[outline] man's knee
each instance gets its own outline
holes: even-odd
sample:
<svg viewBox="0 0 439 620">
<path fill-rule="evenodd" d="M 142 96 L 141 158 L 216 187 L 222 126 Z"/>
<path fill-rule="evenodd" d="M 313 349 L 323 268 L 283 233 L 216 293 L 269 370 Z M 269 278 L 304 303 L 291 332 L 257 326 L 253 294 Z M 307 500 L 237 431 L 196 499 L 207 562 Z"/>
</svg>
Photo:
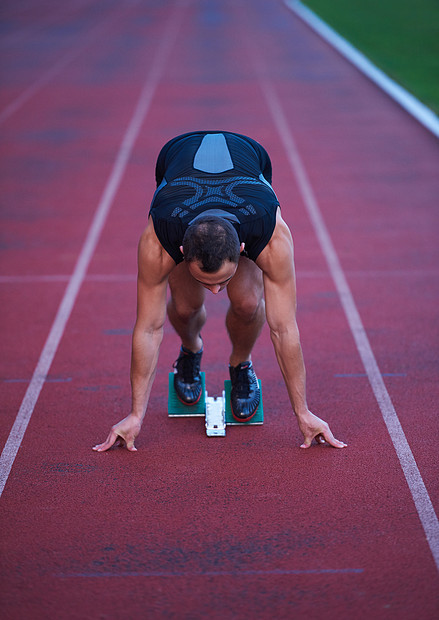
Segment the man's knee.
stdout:
<svg viewBox="0 0 439 620">
<path fill-rule="evenodd" d="M 188 322 L 201 313 L 204 312 L 204 304 L 193 303 L 189 300 L 185 299 L 174 299 L 172 295 L 168 303 L 168 315 L 176 316 L 179 320 L 184 322 Z"/>
<path fill-rule="evenodd" d="M 245 293 L 238 299 L 231 300 L 231 311 L 241 320 L 248 322 L 265 315 L 265 303 L 263 298 L 257 294 Z"/>
</svg>

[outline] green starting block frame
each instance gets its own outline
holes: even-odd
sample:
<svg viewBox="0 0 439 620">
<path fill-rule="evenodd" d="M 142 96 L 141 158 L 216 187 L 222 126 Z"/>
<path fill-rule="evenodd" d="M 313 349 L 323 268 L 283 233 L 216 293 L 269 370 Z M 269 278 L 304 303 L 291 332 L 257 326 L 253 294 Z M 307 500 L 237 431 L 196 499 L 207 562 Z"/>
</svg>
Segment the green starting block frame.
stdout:
<svg viewBox="0 0 439 620">
<path fill-rule="evenodd" d="M 261 381 L 258 380 L 260 392 L 260 400 L 258 408 L 254 416 L 250 420 L 246 422 L 242 422 L 235 420 L 232 413 L 231 406 L 231 381 L 227 379 L 224 383 L 225 393 L 225 419 L 227 425 L 243 426 L 250 425 L 262 425 L 264 420 L 263 406 Z"/>
<path fill-rule="evenodd" d="M 174 373 L 170 372 L 169 374 L 168 395 L 168 417 L 204 417 L 206 408 L 205 372 L 201 372 L 202 388 L 202 392 L 199 402 L 192 405 L 186 405 L 179 400 L 174 388 Z"/>
<path fill-rule="evenodd" d="M 261 399 L 257 410 L 252 419 L 246 422 L 240 422 L 234 419 L 231 409 L 230 399 L 231 387 L 231 383 L 229 379 L 224 382 L 224 389 L 222 396 L 216 397 L 209 396 L 205 387 L 205 373 L 201 372 L 202 386 L 202 392 L 199 402 L 193 405 L 186 405 L 179 400 L 175 392 L 174 385 L 174 373 L 170 372 L 168 379 L 168 417 L 178 418 L 179 417 L 205 417 L 206 436 L 225 436 L 227 425 L 241 426 L 258 425 L 262 425 L 264 420 L 261 382 L 259 379 L 259 385 L 261 392 Z"/>
</svg>

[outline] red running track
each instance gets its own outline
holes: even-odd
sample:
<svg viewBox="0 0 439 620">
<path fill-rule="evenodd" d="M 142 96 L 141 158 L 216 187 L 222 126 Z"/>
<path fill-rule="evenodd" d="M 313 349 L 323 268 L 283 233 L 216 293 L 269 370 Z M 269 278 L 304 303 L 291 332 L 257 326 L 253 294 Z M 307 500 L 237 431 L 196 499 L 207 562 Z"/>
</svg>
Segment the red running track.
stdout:
<svg viewBox="0 0 439 620">
<path fill-rule="evenodd" d="M 1 614 L 6 619 L 135 618 L 283 618 L 434 619 L 438 615 L 437 520 L 439 482 L 437 474 L 438 332 L 438 141 L 307 28 L 280 2 L 213 0 L 152 1 L 80 0 L 68 2 L 24 0 L 2 4 L 2 89 L 0 101 L 2 144 L 2 401 L 3 493 L 1 499 Z M 304 452 L 266 330 L 255 349 L 254 362 L 264 388 L 265 426 L 229 429 L 225 439 L 206 438 L 201 419 L 169 420 L 166 414 L 167 374 L 179 348 L 177 338 L 167 329 L 147 418 L 134 454 L 118 449 L 99 455 L 90 450 L 129 409 L 130 335 L 135 316 L 136 245 L 154 188 L 154 161 L 163 143 L 177 134 L 200 128 L 228 129 L 250 135 L 265 144 L 273 160 L 275 189 L 295 238 L 300 326 L 308 374 L 309 404 L 350 447 L 342 451 L 316 446 Z M 204 365 L 210 393 L 218 393 L 227 372 L 228 347 L 223 324 L 227 298 L 209 296 Z"/>
</svg>

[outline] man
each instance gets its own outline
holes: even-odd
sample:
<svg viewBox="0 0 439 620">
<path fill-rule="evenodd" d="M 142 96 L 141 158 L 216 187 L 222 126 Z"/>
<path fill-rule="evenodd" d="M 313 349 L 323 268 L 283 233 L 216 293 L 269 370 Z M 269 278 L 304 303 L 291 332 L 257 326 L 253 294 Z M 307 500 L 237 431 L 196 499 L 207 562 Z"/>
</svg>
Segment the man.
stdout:
<svg viewBox="0 0 439 620">
<path fill-rule="evenodd" d="M 180 400 L 189 406 L 199 399 L 201 392 L 200 369 L 203 346 L 201 332 L 206 320 L 204 297 L 206 289 L 216 294 L 225 289 L 231 303 L 225 320 L 232 347 L 229 364 L 232 387 L 231 402 L 234 417 L 239 421 L 249 420 L 254 415 L 260 400 L 258 381 L 251 361 L 251 352 L 266 318 L 277 358 L 304 441 L 301 448 L 309 448 L 313 439 L 341 449 L 347 445 L 334 437 L 327 424 L 309 411 L 306 400 L 305 371 L 296 318 L 296 293 L 292 236 L 281 216 L 279 204 L 271 185 L 271 162 L 264 148 L 249 137 L 227 132 L 192 132 L 173 139 L 164 146 L 159 155 L 156 168 L 157 189 L 152 200 L 148 225 L 140 238 L 138 254 L 138 293 L 137 318 L 133 334 L 131 367 L 132 409 L 128 416 L 112 428 L 105 442 L 94 447 L 95 451 L 105 451 L 118 441 L 132 451 L 144 417 L 155 374 L 166 314 L 167 285 L 171 293 L 167 314 L 182 343 L 180 353 L 175 365 L 174 386 Z"/>
</svg>

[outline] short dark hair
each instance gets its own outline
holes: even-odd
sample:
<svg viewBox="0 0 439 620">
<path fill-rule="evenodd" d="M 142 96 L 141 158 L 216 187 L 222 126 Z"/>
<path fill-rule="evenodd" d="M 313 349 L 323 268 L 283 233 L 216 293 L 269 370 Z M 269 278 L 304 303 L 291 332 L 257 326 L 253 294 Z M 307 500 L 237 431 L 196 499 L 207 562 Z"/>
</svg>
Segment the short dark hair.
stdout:
<svg viewBox="0 0 439 620">
<path fill-rule="evenodd" d="M 236 264 L 239 262 L 240 250 L 240 242 L 236 231 L 232 224 L 227 220 L 216 216 L 205 216 L 207 217 L 197 218 L 196 222 L 188 226 L 183 239 L 183 248 L 184 258 L 186 262 L 191 262 L 196 261 L 200 263 L 201 270 L 207 273 L 217 272 L 225 261 L 229 261 Z"/>
</svg>

